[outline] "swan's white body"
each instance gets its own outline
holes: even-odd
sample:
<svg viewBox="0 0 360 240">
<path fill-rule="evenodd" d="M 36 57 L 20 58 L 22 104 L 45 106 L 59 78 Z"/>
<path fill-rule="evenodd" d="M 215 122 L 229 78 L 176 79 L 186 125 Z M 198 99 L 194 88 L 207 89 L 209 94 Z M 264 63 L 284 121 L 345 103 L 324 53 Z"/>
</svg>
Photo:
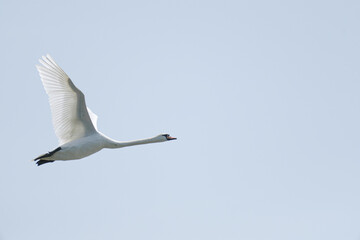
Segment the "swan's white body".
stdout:
<svg viewBox="0 0 360 240">
<path fill-rule="evenodd" d="M 39 165 L 57 160 L 71 160 L 83 158 L 99 151 L 104 148 L 118 148 L 142 144 L 161 142 L 176 139 L 171 137 L 167 134 L 161 134 L 155 137 L 146 139 L 126 142 L 119 142 L 109 138 L 97 130 L 97 116 L 86 106 L 84 94 L 75 86 L 67 75 L 55 62 L 49 55 L 40 59 L 41 66 L 37 66 L 45 90 L 48 95 L 52 114 L 53 125 L 60 144 L 58 148 L 48 153 L 42 155 L 35 159 Z"/>
</svg>

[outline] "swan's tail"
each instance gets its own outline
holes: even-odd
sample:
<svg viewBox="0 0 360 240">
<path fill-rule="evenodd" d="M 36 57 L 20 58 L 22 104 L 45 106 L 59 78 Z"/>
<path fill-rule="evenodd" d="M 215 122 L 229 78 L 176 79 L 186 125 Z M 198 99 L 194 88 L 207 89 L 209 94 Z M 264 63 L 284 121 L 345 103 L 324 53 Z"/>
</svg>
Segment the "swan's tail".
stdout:
<svg viewBox="0 0 360 240">
<path fill-rule="evenodd" d="M 50 152 L 43 154 L 34 159 L 33 161 L 35 161 L 38 166 L 39 166 L 46 163 L 54 162 L 54 160 L 47 160 L 43 158 L 47 158 L 51 156 L 56 152 L 62 149 L 60 148 L 62 147 L 59 147 L 54 150 Z"/>
</svg>

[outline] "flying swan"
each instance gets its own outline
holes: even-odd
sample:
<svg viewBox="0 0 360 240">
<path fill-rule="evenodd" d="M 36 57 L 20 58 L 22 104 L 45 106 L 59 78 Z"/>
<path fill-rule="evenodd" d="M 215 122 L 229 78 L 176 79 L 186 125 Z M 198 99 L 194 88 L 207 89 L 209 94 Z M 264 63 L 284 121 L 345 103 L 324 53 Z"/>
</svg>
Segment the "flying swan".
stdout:
<svg viewBox="0 0 360 240">
<path fill-rule="evenodd" d="M 49 55 L 42 57 L 39 61 L 43 66 L 36 66 L 39 73 L 46 92 L 48 94 L 52 117 L 53 126 L 59 141 L 59 147 L 34 159 L 38 166 L 58 160 L 72 160 L 84 158 L 99 151 L 104 148 L 119 148 L 136 145 L 161 142 L 177 139 L 167 134 L 161 134 L 152 138 L 123 142 L 116 141 L 106 136 L 97 130 L 97 115 L 93 113 L 90 109 L 86 107 L 84 94 L 76 87 L 68 76 Z"/>
</svg>

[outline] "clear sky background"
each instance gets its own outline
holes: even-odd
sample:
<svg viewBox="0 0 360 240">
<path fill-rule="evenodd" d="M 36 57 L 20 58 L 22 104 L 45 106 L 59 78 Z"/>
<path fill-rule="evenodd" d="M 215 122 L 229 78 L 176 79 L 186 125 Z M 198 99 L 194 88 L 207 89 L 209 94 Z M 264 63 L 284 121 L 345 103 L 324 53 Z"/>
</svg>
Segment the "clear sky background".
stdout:
<svg viewBox="0 0 360 240">
<path fill-rule="evenodd" d="M 1 131 L 0 204 L 0 240 L 32 239 L 41 240 L 96 240 L 100 239 L 155 240 L 239 240 L 319 240 L 360 239 L 360 27 L 360 1 L 335 1 L 304 0 L 300 1 L 202 1 L 198 0 L 186 1 L 51 1 L 47 0 L 21 1 L 0 0 Z M 39 57 L 47 53 L 51 55 L 85 94 L 88 106 L 99 116 L 99 130 L 116 140 L 131 140 L 166 133 L 179 137 L 177 141 L 112 150 L 105 150 L 79 161 L 57 162 L 39 167 L 29 160 L 58 146 L 57 140 L 53 130 L 47 98 L 35 67 Z"/>
</svg>

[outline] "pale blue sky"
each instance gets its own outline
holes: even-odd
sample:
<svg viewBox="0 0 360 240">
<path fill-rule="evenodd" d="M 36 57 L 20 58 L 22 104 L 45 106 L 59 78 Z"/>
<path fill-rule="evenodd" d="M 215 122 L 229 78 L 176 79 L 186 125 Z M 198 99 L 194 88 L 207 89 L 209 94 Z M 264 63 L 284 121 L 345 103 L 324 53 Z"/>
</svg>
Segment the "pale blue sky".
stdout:
<svg viewBox="0 0 360 240">
<path fill-rule="evenodd" d="M 360 71 L 360 1 L 134 1 L 24 1 L 0 0 L 1 68 L 0 106 L 1 110 L 0 227 L 0 240 L 34 239 L 39 240 L 96 240 L 100 239 L 155 240 L 239 240 L 317 240 L 360 239 Z M 99 116 L 98 129 L 114 139 L 126 140 L 149 137 L 165 132 L 178 137 L 178 141 L 113 150 L 105 150 L 79 161 L 58 162 L 38 167 L 29 160 L 58 146 L 52 126 L 48 101 L 35 67 L 40 56 L 47 53 L 51 55 L 85 94 L 88 105 Z"/>
</svg>

